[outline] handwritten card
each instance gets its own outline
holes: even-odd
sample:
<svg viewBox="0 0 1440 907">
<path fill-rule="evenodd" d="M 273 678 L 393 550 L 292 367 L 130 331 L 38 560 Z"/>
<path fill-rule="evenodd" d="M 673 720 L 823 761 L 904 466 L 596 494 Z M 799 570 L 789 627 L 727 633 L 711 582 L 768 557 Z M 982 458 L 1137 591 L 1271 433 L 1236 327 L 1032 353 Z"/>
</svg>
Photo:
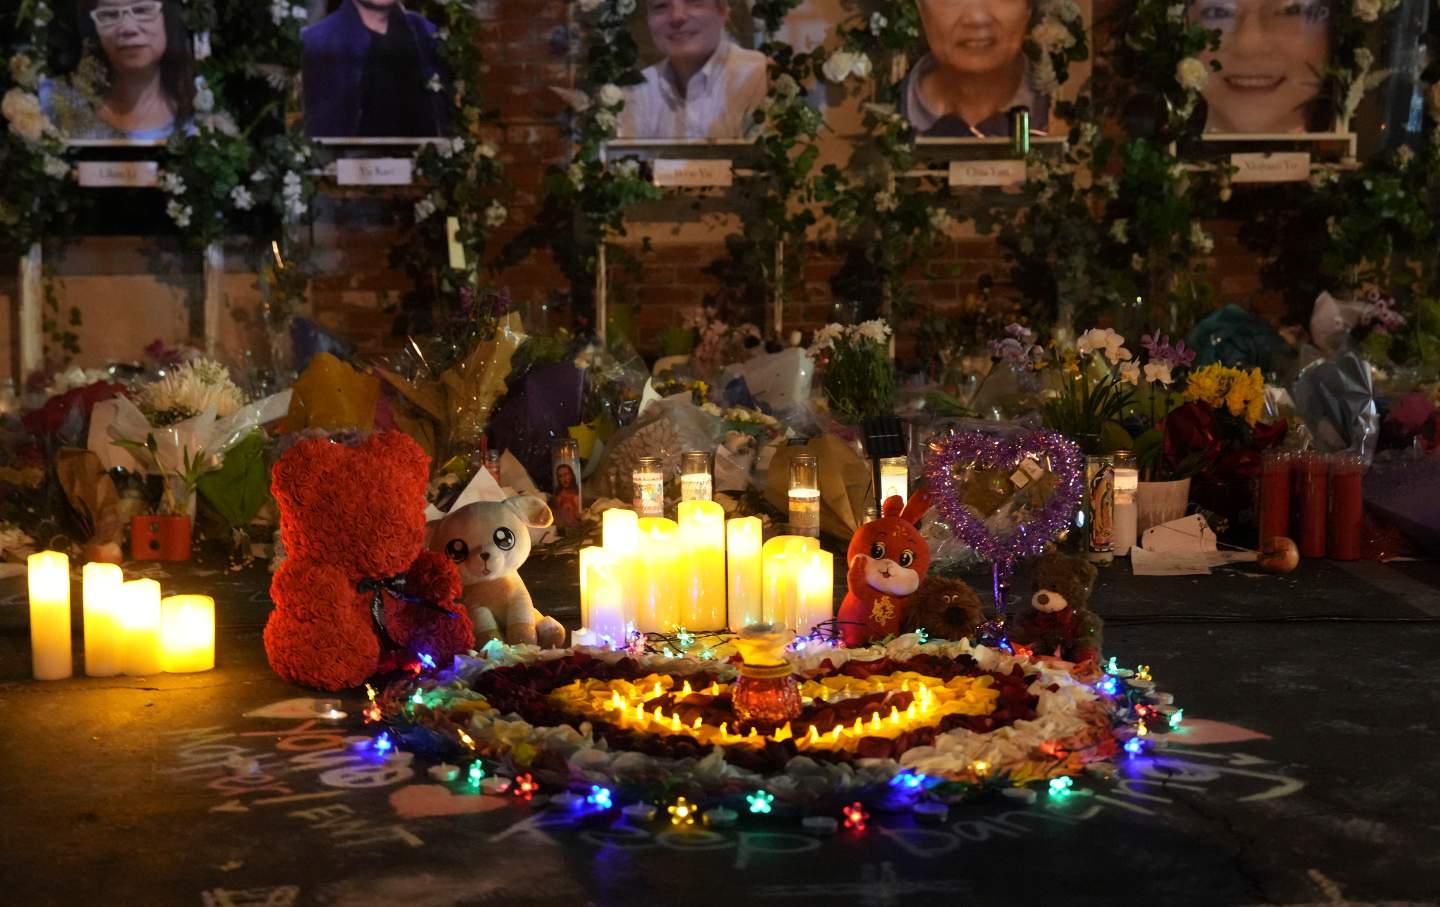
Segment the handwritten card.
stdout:
<svg viewBox="0 0 1440 907">
<path fill-rule="evenodd" d="M 116 162 L 81 162 L 76 165 L 76 173 L 78 184 L 85 187 L 108 188 L 150 188 L 158 185 L 159 164 L 154 161 L 118 161 Z"/>
<path fill-rule="evenodd" d="M 403 158 L 341 158 L 336 163 L 336 179 L 338 184 L 344 186 L 407 186 L 413 183 L 413 166 L 411 160 Z"/>
<path fill-rule="evenodd" d="M 1308 152 L 1283 152 L 1279 153 L 1235 153 L 1230 156 L 1231 165 L 1238 169 L 1232 180 L 1237 183 L 1264 183 L 1299 182 L 1307 180 L 1310 174 L 1311 156 Z"/>
<path fill-rule="evenodd" d="M 704 160 L 658 159 L 653 162 L 653 182 L 656 186 L 681 188 L 729 187 L 733 185 L 733 163 L 729 160 Z"/>
<path fill-rule="evenodd" d="M 1027 174 L 1025 160 L 1006 159 L 1004 160 L 981 160 L 951 161 L 949 165 L 949 186 L 998 187 L 1017 185 L 1024 182 Z"/>
</svg>

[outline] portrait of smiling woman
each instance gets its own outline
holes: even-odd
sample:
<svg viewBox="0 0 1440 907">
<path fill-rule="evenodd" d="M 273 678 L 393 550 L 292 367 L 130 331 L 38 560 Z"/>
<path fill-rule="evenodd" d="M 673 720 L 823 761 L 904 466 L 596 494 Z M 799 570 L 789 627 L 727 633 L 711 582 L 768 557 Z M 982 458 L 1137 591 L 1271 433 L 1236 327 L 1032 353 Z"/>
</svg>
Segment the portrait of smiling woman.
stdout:
<svg viewBox="0 0 1440 907">
<path fill-rule="evenodd" d="M 1328 0 L 1191 0 L 1187 9 L 1190 20 L 1221 33 L 1220 49 L 1200 57 L 1207 64 L 1219 62 L 1220 71 L 1211 73 L 1203 92 L 1208 106 L 1206 131 L 1216 133 L 1294 133 L 1327 131 L 1333 127 L 1333 112 L 1320 95 L 1332 44 L 1332 10 Z"/>
<path fill-rule="evenodd" d="M 919 134 L 928 137 L 965 138 L 1009 136 L 1008 110 L 1018 106 L 1030 109 L 1031 134 L 1045 135 L 1049 124 L 1050 98 L 1034 90 L 1029 82 L 1030 66 L 1023 47 L 1035 13 L 1033 0 L 917 0 L 927 53 L 915 63 L 901 86 L 900 109 Z"/>
<path fill-rule="evenodd" d="M 78 32 L 82 47 L 79 64 L 70 76 L 43 81 L 39 89 L 42 108 L 67 139 L 157 141 L 168 139 L 177 129 L 192 133 L 196 90 L 190 37 L 181 20 L 181 6 L 174 0 L 79 0 L 75 5 Z"/>
</svg>

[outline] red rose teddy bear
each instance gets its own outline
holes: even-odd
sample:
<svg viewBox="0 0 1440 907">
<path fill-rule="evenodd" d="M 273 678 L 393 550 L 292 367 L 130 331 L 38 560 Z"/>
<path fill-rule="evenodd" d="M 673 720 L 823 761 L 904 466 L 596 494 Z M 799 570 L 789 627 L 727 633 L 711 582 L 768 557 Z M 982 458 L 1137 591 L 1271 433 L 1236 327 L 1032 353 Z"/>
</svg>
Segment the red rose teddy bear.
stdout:
<svg viewBox="0 0 1440 907">
<path fill-rule="evenodd" d="M 275 605 L 263 634 L 270 666 L 286 681 L 326 691 L 355 687 L 376 673 L 414 662 L 423 653 L 442 665 L 473 646 L 473 625 L 460 600 L 462 586 L 455 566 L 445 555 L 425 550 L 425 512 L 429 459 L 417 443 L 402 433 L 386 430 L 351 446 L 326 439 L 306 439 L 289 449 L 272 468 L 272 491 L 279 506 L 281 538 L 286 554 L 273 579 L 270 593 Z"/>
<path fill-rule="evenodd" d="M 928 571 L 931 555 L 927 544 L 916 525 L 931 505 L 923 490 L 916 492 L 907 502 L 893 495 L 883 503 L 881 517 L 860 527 L 852 538 L 847 554 L 848 565 L 847 592 L 838 613 L 842 636 L 847 646 L 860 646 L 899 632 L 908 598 L 914 594 Z"/>
<path fill-rule="evenodd" d="M 1084 560 L 1056 553 L 1041 556 L 1034 564 L 1031 599 L 1028 606 L 1015 615 L 1010 627 L 1010 636 L 1013 641 L 1029 647 L 1036 656 L 1057 656 L 1072 663 L 1097 662 L 1101 656 L 1103 622 L 1100 617 L 1088 609 L 1088 598 L 1097 577 L 1097 568 Z"/>
</svg>

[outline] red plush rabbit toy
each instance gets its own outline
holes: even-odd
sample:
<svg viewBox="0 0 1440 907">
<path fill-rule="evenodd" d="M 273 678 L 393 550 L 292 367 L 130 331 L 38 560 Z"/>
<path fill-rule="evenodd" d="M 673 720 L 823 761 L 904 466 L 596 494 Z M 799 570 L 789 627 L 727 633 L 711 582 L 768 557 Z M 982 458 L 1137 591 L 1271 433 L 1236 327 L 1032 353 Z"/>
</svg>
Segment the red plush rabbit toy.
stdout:
<svg viewBox="0 0 1440 907">
<path fill-rule="evenodd" d="M 881 517 L 860 527 L 853 537 L 848 550 L 848 590 L 837 614 L 846 646 L 859 646 L 899 632 L 906 601 L 917 590 L 929 567 L 931 555 L 926 542 L 918 530 L 918 522 L 931 505 L 922 488 L 906 502 L 894 495 L 884 501 Z"/>
</svg>

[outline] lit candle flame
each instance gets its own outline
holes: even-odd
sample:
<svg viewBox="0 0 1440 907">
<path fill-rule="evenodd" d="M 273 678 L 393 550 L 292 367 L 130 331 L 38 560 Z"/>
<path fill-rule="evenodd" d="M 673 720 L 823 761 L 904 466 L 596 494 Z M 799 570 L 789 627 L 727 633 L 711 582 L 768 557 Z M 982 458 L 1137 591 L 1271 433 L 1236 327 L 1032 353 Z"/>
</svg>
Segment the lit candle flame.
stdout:
<svg viewBox="0 0 1440 907">
<path fill-rule="evenodd" d="M 681 693 L 681 697 L 691 696 L 693 691 L 688 680 L 686 680 L 683 685 Z"/>
<path fill-rule="evenodd" d="M 899 725 L 901 717 L 897 707 L 893 705 L 889 717 L 890 723 Z"/>
<path fill-rule="evenodd" d="M 692 728 L 699 730 L 702 726 L 702 721 L 701 717 L 697 716 L 693 723 Z"/>
<path fill-rule="evenodd" d="M 853 732 L 856 736 L 863 736 L 864 731 L 861 719 L 857 716 L 854 723 Z"/>
</svg>

